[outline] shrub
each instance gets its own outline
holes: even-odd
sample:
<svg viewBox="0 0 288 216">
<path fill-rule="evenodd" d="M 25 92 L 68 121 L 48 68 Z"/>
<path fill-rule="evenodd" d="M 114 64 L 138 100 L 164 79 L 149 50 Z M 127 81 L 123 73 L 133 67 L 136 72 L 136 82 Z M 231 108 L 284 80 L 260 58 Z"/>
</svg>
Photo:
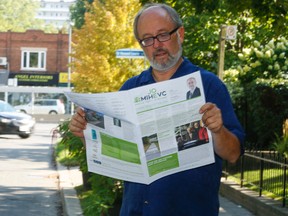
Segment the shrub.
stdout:
<svg viewBox="0 0 288 216">
<path fill-rule="evenodd" d="M 239 54 L 240 64 L 237 68 L 231 69 L 225 72 L 224 80 L 227 84 L 229 90 L 237 113 L 245 129 L 247 136 L 248 149 L 269 149 L 276 138 L 275 134 L 282 137 L 282 125 L 288 115 L 288 74 L 287 70 L 288 64 L 288 42 L 285 37 L 280 37 L 262 46 L 258 41 L 255 41 L 253 46 Z"/>
<path fill-rule="evenodd" d="M 282 154 L 287 158 L 288 158 L 288 135 L 285 136 L 285 135 L 281 138 L 277 135 L 276 134 L 276 139 L 273 144 L 276 151 L 277 151 Z"/>
<path fill-rule="evenodd" d="M 82 190 L 78 189 L 80 199 L 82 208 L 85 215 L 108 215 L 114 207 L 118 208 L 121 202 L 122 194 L 122 181 L 88 172 L 86 157 L 86 152 L 83 144 L 80 138 L 75 136 L 70 132 L 68 127 L 69 123 L 69 120 L 64 122 L 58 126 L 58 130 L 61 134 L 62 138 L 57 145 L 56 150 L 59 162 L 67 166 L 73 166 L 77 165 L 79 166 L 83 176 L 83 185 Z"/>
</svg>

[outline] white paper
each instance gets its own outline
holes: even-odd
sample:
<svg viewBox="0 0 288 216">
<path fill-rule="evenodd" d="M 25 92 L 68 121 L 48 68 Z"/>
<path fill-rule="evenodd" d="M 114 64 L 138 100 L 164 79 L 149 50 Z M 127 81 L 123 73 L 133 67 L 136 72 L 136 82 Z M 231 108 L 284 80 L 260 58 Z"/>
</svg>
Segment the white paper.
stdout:
<svg viewBox="0 0 288 216">
<path fill-rule="evenodd" d="M 199 114 L 199 109 L 205 102 L 205 97 L 200 72 L 194 72 L 194 73 L 178 78 L 128 90 L 110 93 L 88 94 L 70 93 L 66 93 L 67 97 L 73 102 L 83 108 L 86 112 L 87 127 L 84 133 L 86 144 L 87 162 L 89 171 L 118 179 L 141 183 L 148 184 L 162 177 L 181 171 L 206 165 L 214 162 L 214 155 L 212 139 L 210 131 L 204 127 L 200 127 L 202 115 Z M 187 79 L 192 77 L 196 78 L 197 86 L 200 90 L 201 95 L 195 98 L 186 100 L 186 94 L 188 90 Z M 190 123 L 198 124 L 202 135 L 207 138 L 201 140 L 196 137 L 200 132 L 194 134 L 191 139 L 188 132 Z M 178 147 L 177 139 L 180 142 Z M 180 141 L 180 136 L 183 141 Z"/>
</svg>

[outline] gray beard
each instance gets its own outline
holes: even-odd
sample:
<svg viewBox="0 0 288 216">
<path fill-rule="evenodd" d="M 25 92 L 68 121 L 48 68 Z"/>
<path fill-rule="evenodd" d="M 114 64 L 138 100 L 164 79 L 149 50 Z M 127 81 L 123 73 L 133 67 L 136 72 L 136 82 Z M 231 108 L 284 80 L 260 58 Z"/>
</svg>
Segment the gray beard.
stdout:
<svg viewBox="0 0 288 216">
<path fill-rule="evenodd" d="M 181 57 L 182 55 L 182 46 L 180 45 L 179 51 L 174 55 L 169 54 L 169 57 L 167 62 L 163 63 L 159 63 L 155 61 L 151 60 L 150 62 L 149 60 L 151 67 L 152 65 L 152 68 L 158 71 L 164 72 L 168 70 L 174 66 L 175 66 L 175 65 Z"/>
</svg>

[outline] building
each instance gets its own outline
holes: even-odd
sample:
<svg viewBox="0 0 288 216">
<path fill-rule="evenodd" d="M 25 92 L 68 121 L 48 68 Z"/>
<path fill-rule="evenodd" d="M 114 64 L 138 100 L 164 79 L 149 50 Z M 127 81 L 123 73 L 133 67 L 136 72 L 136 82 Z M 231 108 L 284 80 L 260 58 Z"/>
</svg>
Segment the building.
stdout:
<svg viewBox="0 0 288 216">
<path fill-rule="evenodd" d="M 62 86 L 61 75 L 67 76 L 68 68 L 69 35 L 60 33 L 54 34 L 47 34 L 40 30 L 28 30 L 25 32 L 0 32 L 0 58 L 2 62 L 2 70 L 6 69 L 9 73 L 9 78 L 17 78 L 19 86 Z"/>
<path fill-rule="evenodd" d="M 4 100 L 14 106 L 24 104 L 37 99 L 61 99 L 65 104 L 67 114 L 73 111 L 73 106 L 67 100 L 63 92 L 71 91 L 70 79 L 71 71 L 68 67 L 68 54 L 71 49 L 71 28 L 68 31 L 70 35 L 59 32 L 55 34 L 47 34 L 40 30 L 28 30 L 25 32 L 0 32 L 0 100 Z M 53 25 L 59 29 L 71 27 L 70 19 L 70 8 L 77 0 L 38 0 L 40 7 L 35 18 L 44 20 L 46 24 Z"/>
<path fill-rule="evenodd" d="M 35 18 L 39 19 L 44 20 L 46 24 L 51 24 L 57 27 L 58 28 L 66 27 L 68 28 L 69 27 L 70 15 L 70 7 L 77 1 L 75 0 L 37 0 L 40 1 L 40 7 Z"/>
<path fill-rule="evenodd" d="M 6 81 L 3 79 L 9 77 L 9 81 L 5 83 L 0 83 L 0 99 L 8 102 L 13 105 L 17 105 L 21 104 L 24 97 L 26 102 L 36 99 L 47 98 L 56 98 L 63 97 L 63 92 L 67 90 L 66 86 L 68 86 L 68 64 L 69 40 L 69 35 L 61 32 L 54 34 L 49 34 L 45 33 L 41 30 L 28 30 L 25 32 L 0 32 L 0 79 Z M 8 82 L 12 80 L 12 84 Z"/>
</svg>

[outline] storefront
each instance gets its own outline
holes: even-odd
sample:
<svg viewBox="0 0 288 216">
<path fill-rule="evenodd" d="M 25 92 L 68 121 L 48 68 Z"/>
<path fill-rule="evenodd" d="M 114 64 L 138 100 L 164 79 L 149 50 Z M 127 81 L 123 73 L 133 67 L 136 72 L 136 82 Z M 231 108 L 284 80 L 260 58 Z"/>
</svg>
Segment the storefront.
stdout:
<svg viewBox="0 0 288 216">
<path fill-rule="evenodd" d="M 0 86 L 0 100 L 6 101 L 7 102 L 13 106 L 24 105 L 39 99 L 57 99 L 62 100 L 60 101 L 64 103 L 65 108 L 65 112 L 66 114 L 70 114 L 74 112 L 73 105 L 70 101 L 68 101 L 65 95 L 65 92 L 70 92 L 71 90 L 70 88 L 64 87 L 44 87 L 39 86 L 35 87 L 27 86 Z"/>
</svg>

